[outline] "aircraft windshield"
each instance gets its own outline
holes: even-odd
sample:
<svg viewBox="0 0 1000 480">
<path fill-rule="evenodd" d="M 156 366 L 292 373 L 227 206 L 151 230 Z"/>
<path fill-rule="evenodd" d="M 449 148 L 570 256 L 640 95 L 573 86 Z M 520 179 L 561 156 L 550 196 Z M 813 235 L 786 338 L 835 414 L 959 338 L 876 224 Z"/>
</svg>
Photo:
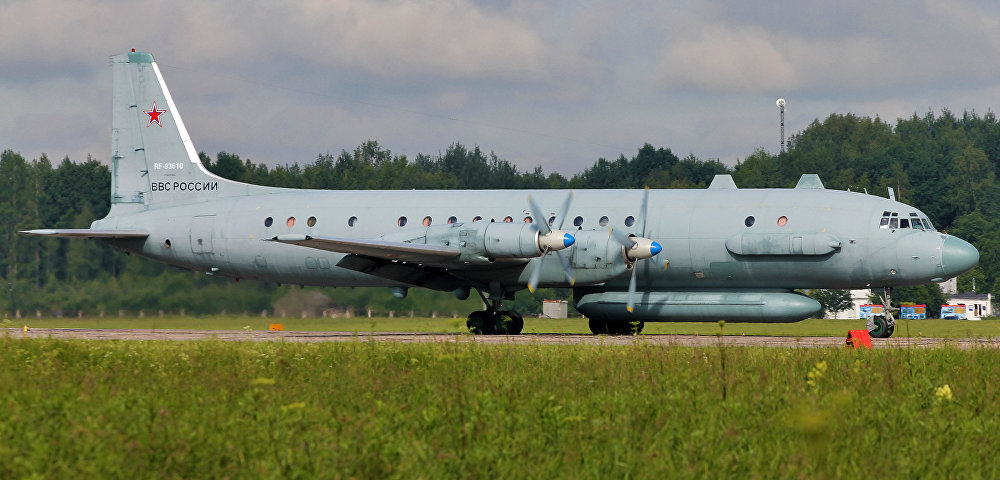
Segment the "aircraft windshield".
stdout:
<svg viewBox="0 0 1000 480">
<path fill-rule="evenodd" d="M 879 225 L 879 229 L 889 229 L 893 230 L 900 229 L 915 229 L 919 230 L 936 231 L 929 220 L 916 212 L 910 212 L 906 215 L 902 216 L 897 212 L 884 211 L 880 220 Z"/>
</svg>

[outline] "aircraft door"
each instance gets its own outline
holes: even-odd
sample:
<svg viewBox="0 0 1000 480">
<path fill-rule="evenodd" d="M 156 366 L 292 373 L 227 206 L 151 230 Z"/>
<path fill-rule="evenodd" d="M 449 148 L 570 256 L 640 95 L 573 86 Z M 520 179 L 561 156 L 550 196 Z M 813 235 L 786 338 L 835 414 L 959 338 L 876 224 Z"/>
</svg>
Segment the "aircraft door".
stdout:
<svg viewBox="0 0 1000 480">
<path fill-rule="evenodd" d="M 214 225 L 216 219 L 216 215 L 193 216 L 190 232 L 190 239 L 192 252 L 196 254 L 209 254 L 213 253 L 213 247 Z"/>
</svg>

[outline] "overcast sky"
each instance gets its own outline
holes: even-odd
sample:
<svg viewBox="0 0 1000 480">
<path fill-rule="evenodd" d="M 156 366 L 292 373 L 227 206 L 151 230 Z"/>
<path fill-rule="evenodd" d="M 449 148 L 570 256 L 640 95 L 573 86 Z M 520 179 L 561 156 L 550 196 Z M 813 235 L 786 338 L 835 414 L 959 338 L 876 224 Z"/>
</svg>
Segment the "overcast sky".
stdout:
<svg viewBox="0 0 1000 480">
<path fill-rule="evenodd" d="M 922 0 L 620 1 L 616 2 L 511 0 L 382 1 L 318 0 L 239 2 L 0 0 L 0 145 L 34 160 L 44 152 L 52 159 L 84 160 L 88 152 L 105 163 L 110 155 L 111 56 L 134 48 L 154 54 L 198 150 L 214 155 L 222 149 L 269 165 L 313 162 L 319 153 L 347 151 L 372 138 L 397 154 L 440 153 L 454 142 L 482 147 L 523 168 L 574 175 L 603 157 L 632 156 L 644 142 L 731 164 L 760 148 L 776 153 L 779 148 L 777 97 L 787 98 L 786 131 L 790 135 L 835 112 L 890 119 L 941 110 L 995 112 L 1000 94 L 1000 4 L 994 0 Z"/>
</svg>

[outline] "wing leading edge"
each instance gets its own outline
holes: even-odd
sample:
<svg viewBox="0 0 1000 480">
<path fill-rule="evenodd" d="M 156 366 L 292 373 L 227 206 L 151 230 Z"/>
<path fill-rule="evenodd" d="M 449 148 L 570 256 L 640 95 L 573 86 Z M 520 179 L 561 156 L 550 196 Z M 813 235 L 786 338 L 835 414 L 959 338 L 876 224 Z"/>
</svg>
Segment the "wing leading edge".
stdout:
<svg viewBox="0 0 1000 480">
<path fill-rule="evenodd" d="M 150 232 L 139 230 L 113 230 L 91 229 L 33 229 L 19 232 L 26 235 L 53 237 L 76 238 L 116 238 L 120 239 L 129 238 L 145 238 L 149 236 Z"/>
<path fill-rule="evenodd" d="M 445 266 L 461 254 L 460 250 L 449 246 L 421 244 L 404 242 L 393 242 L 378 240 L 362 240 L 294 234 L 274 236 L 270 241 L 301 246 L 333 252 L 359 255 L 374 258 L 440 266 Z"/>
</svg>

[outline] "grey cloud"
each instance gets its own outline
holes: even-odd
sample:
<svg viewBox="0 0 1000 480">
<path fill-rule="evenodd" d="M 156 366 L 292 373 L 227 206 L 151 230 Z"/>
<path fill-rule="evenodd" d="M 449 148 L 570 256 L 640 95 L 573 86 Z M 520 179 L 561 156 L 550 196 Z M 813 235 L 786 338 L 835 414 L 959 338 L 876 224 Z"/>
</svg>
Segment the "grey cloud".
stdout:
<svg viewBox="0 0 1000 480">
<path fill-rule="evenodd" d="M 83 3 L 60 0 L 0 1 L 0 145 L 36 158 L 41 152 L 82 160 L 88 152 L 104 160 L 109 154 L 110 56 L 133 47 L 154 52 L 197 147 L 212 154 L 224 150 L 271 164 L 312 161 L 320 153 L 350 149 L 366 139 L 377 139 L 398 154 L 436 153 L 456 141 L 490 150 L 524 168 L 542 167 L 573 175 L 599 158 L 631 154 L 646 141 L 678 152 L 733 162 L 761 146 L 777 151 L 776 97 L 789 98 L 788 134 L 836 111 L 889 119 L 935 108 L 990 110 L 1000 89 L 1000 7 L 985 0 L 926 0 L 919 2 L 880 0 L 741 2 L 541 2 L 524 0 L 378 1 L 228 2 L 208 0 L 178 6 L 176 2 L 111 0 Z"/>
</svg>

